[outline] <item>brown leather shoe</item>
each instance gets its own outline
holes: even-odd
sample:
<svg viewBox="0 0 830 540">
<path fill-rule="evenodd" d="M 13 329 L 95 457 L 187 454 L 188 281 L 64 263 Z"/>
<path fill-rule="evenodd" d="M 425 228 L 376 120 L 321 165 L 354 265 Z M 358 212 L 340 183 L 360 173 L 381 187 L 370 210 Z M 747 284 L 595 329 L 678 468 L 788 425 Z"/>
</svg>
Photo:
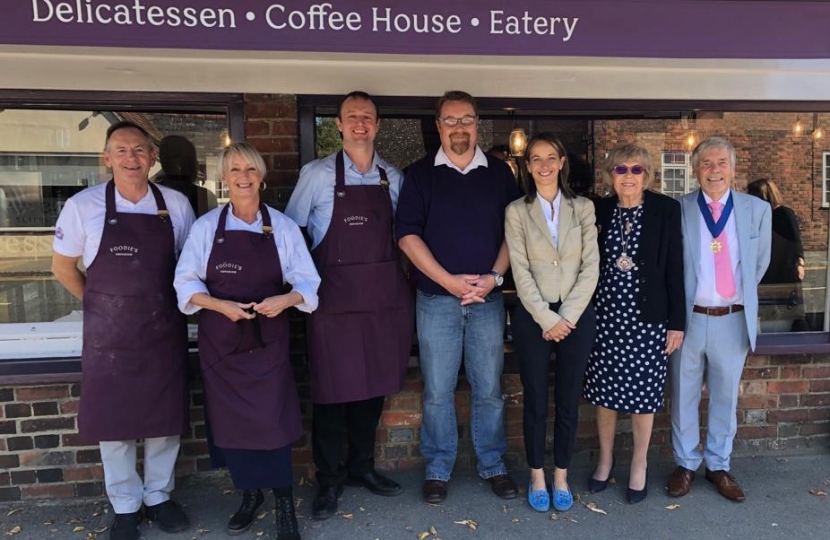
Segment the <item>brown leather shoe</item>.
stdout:
<svg viewBox="0 0 830 540">
<path fill-rule="evenodd" d="M 667 486 L 668 495 L 675 497 L 681 497 L 687 494 L 695 477 L 695 471 L 693 471 L 681 466 L 677 466 L 670 477 Z"/>
<path fill-rule="evenodd" d="M 728 472 L 723 470 L 711 471 L 706 469 L 705 477 L 710 482 L 716 485 L 719 493 L 724 497 L 733 501 L 739 502 L 743 502 L 746 498 L 742 489 L 735 478 Z"/>
<path fill-rule="evenodd" d="M 442 502 L 446 499 L 448 491 L 448 486 L 447 482 L 439 480 L 426 480 L 423 485 L 422 494 L 424 501 L 431 504 L 437 504 Z"/>
<path fill-rule="evenodd" d="M 502 474 L 489 478 L 488 481 L 491 484 L 491 488 L 494 494 L 503 499 L 511 499 L 517 497 L 519 493 L 518 485 L 513 481 L 511 477 L 506 474 Z"/>
</svg>

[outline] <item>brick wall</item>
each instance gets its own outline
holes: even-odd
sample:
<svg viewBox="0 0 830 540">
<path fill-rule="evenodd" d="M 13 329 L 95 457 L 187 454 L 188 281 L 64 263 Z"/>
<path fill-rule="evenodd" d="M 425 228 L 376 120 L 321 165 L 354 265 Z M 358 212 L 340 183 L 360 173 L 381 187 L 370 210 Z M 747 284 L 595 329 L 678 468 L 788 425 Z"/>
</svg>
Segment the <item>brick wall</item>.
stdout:
<svg viewBox="0 0 830 540">
<path fill-rule="evenodd" d="M 715 135 L 726 137 L 736 147 L 736 186 L 743 191 L 748 182 L 763 177 L 773 179 L 782 191 L 785 205 L 790 207 L 797 213 L 805 250 L 826 252 L 828 243 L 828 209 L 823 209 L 822 160 L 823 152 L 830 151 L 828 132 L 830 125 L 830 114 L 816 114 L 816 126 L 824 131 L 823 137 L 814 139 L 811 135 L 814 116 L 794 113 L 766 113 L 734 112 L 719 114 L 701 114 L 698 119 L 684 123 L 676 120 L 612 120 L 595 122 L 595 149 L 597 158 L 602 158 L 606 152 L 619 144 L 635 142 L 649 148 L 657 172 L 660 171 L 661 152 L 672 151 L 690 152 L 693 147 L 688 144 L 689 134 L 694 136 L 695 144 L 707 137 Z M 794 132 L 793 127 L 798 120 L 805 127 L 799 135 Z"/>
<path fill-rule="evenodd" d="M 0 501 L 100 496 L 103 492 L 100 457 L 97 447 L 86 445 L 77 438 L 76 421 L 80 384 L 0 387 Z M 735 455 L 748 455 L 805 451 L 830 445 L 830 356 L 751 356 L 745 366 L 738 407 L 738 434 L 735 445 Z M 403 391 L 387 399 L 377 436 L 376 453 L 379 467 L 388 470 L 420 468 L 422 464 L 419 448 L 423 385 L 417 369 L 411 368 Z M 203 396 L 199 383 L 194 381 L 191 392 L 191 424 L 189 434 L 184 438 L 176 473 L 182 477 L 210 469 L 205 439 Z M 507 461 L 510 466 L 525 467 L 522 437 L 522 390 L 517 373 L 507 373 L 501 378 L 506 404 L 505 424 L 508 441 Z M 296 443 L 293 454 L 296 474 L 306 476 L 313 475 L 309 431 L 310 420 L 307 377 L 303 368 L 299 366 L 296 371 L 306 432 Z M 459 445 L 458 468 L 472 469 L 475 463 L 469 427 L 470 396 L 468 383 L 461 377 L 456 399 L 459 425 Z M 578 435 L 576 465 L 586 465 L 591 461 L 598 446 L 593 406 L 583 404 Z M 652 460 L 671 461 L 670 417 L 664 412 L 656 416 L 650 452 Z M 632 444 L 630 422 L 623 415 L 617 445 L 617 454 L 622 461 L 629 457 Z M 548 445 L 550 450 L 553 412 L 551 407 L 548 431 Z M 707 405 L 704 398 L 700 412 L 705 422 Z"/>
</svg>

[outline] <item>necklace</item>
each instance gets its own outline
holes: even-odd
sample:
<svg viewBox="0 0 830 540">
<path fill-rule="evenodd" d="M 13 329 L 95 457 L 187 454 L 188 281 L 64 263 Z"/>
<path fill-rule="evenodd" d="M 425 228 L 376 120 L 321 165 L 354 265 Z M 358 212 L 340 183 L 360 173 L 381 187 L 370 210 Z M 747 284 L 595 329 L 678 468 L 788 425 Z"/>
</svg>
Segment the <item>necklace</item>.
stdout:
<svg viewBox="0 0 830 540">
<path fill-rule="evenodd" d="M 642 208 L 642 204 L 640 204 L 635 211 L 631 221 L 626 220 L 625 225 L 623 225 L 623 213 L 621 207 L 617 206 L 619 218 L 619 224 L 621 237 L 623 242 L 621 255 L 617 259 L 615 263 L 616 268 L 622 272 L 630 272 L 635 266 L 633 259 L 627 254 L 630 235 L 632 228 L 632 224 L 635 223 Z"/>
</svg>

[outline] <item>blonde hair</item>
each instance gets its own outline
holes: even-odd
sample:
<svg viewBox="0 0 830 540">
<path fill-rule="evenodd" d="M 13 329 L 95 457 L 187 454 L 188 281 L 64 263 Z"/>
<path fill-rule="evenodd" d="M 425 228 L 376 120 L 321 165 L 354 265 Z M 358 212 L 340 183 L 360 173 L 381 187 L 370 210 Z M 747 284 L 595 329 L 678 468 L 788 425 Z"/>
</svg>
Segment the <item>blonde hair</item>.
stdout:
<svg viewBox="0 0 830 540">
<path fill-rule="evenodd" d="M 265 177 L 266 171 L 266 165 L 259 151 L 249 144 L 245 142 L 236 142 L 225 148 L 219 160 L 219 169 L 221 177 L 224 181 L 225 174 L 227 169 L 230 165 L 230 161 L 234 155 L 239 155 L 255 167 L 257 173 L 261 179 Z"/>
</svg>

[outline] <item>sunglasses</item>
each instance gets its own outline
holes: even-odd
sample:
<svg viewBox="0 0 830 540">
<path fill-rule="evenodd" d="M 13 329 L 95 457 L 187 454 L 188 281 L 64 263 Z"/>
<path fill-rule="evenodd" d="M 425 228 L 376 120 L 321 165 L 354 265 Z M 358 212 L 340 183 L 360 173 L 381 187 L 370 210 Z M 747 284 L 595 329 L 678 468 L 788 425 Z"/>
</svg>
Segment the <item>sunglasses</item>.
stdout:
<svg viewBox="0 0 830 540">
<path fill-rule="evenodd" d="M 640 165 L 634 165 L 629 168 L 628 166 L 624 165 L 618 165 L 613 168 L 613 172 L 619 175 L 626 175 L 630 171 L 632 175 L 639 175 L 644 173 L 644 167 Z"/>
</svg>

